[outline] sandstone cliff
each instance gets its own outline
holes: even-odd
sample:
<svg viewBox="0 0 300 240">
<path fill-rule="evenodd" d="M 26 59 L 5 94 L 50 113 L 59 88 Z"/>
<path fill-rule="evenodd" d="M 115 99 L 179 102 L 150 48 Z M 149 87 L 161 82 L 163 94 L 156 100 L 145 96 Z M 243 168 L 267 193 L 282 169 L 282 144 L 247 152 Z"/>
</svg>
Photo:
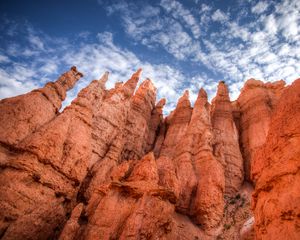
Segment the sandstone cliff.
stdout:
<svg viewBox="0 0 300 240">
<path fill-rule="evenodd" d="M 252 178 L 256 183 L 256 187 L 253 196 L 253 206 L 255 218 L 256 239 L 299 239 L 300 235 L 300 187 L 299 183 L 300 177 L 300 85 L 300 78 L 290 86 L 285 88 L 279 100 L 276 108 L 270 120 L 269 130 L 265 142 L 254 155 L 251 174 Z"/>
<path fill-rule="evenodd" d="M 108 79 L 108 72 L 82 89 L 72 103 L 61 112 L 59 110 L 68 90 L 83 76 L 73 67 L 56 81 L 24 95 L 0 100 L 0 239 L 59 239 L 64 240 L 89 239 L 255 239 L 287 239 L 300 239 L 299 167 L 300 147 L 299 133 L 300 125 L 300 79 L 285 88 L 285 82 L 266 83 L 253 79 L 247 80 L 237 101 L 231 102 L 225 82 L 220 82 L 215 98 L 209 103 L 204 88 L 200 90 L 194 106 L 190 103 L 188 90 L 184 92 L 173 112 L 164 118 L 162 113 L 166 100 L 156 101 L 156 89 L 150 79 L 143 80 L 138 87 L 141 69 L 132 75 L 126 83 L 118 82 L 113 89 L 106 89 L 105 84 Z M 253 214 L 250 207 L 251 196 L 253 186 L 252 206 Z"/>
</svg>

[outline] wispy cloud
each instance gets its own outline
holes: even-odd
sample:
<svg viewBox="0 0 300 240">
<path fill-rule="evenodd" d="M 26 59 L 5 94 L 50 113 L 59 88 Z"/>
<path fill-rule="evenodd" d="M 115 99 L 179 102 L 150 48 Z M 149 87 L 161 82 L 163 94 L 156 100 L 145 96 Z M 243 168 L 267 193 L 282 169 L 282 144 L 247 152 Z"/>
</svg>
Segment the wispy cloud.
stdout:
<svg viewBox="0 0 300 240">
<path fill-rule="evenodd" d="M 228 16 L 223 12 L 219 9 L 218 9 L 213 13 L 212 18 L 213 21 L 218 21 L 222 22 L 224 21 L 228 21 Z"/>
<path fill-rule="evenodd" d="M 136 11 L 132 5 L 119 3 L 115 5 L 111 5 L 107 8 L 118 12 L 123 20 L 124 31 L 138 44 L 143 44 L 151 48 L 160 47 L 180 61 L 196 62 L 199 66 L 207 69 L 216 75 L 220 75 L 231 84 L 235 86 L 240 86 L 239 82 L 243 82 L 248 78 L 253 77 L 269 81 L 273 81 L 283 77 L 289 82 L 295 79 L 299 73 L 299 59 L 299 16 L 300 6 L 299 1 L 293 0 L 282 1 L 278 3 L 271 1 L 259 1 L 243 6 L 242 11 L 235 12 L 231 9 L 224 11 L 216 8 L 212 5 L 201 4 L 198 11 L 193 12 L 187 9 L 179 1 L 161 0 L 160 5 L 161 9 L 155 8 L 155 14 L 148 17 Z M 148 8 L 150 3 L 143 4 Z M 250 18 L 251 13 L 255 14 Z"/>
<path fill-rule="evenodd" d="M 263 13 L 268 9 L 269 5 L 267 1 L 258 1 L 257 4 L 254 5 L 251 9 L 252 13 L 258 14 L 262 14 Z"/>
<path fill-rule="evenodd" d="M 190 30 L 195 38 L 199 38 L 200 36 L 200 27 L 197 22 L 197 20 L 191 13 L 188 9 L 187 9 L 179 2 L 171 0 L 162 0 L 160 3 L 161 6 L 176 19 L 180 20 L 184 24 L 186 28 Z"/>
<path fill-rule="evenodd" d="M 177 100 L 185 89 L 190 89 L 192 98 L 197 95 L 196 83 L 187 83 L 185 80 L 190 78 L 182 72 L 167 64 L 155 64 L 139 59 L 136 54 L 115 44 L 113 38 L 113 34 L 109 32 L 98 33 L 92 44 L 87 42 L 76 47 L 64 40 L 52 39 L 48 36 L 40 32 L 38 38 L 41 43 L 42 48 L 35 49 L 38 58 L 32 57 L 28 62 L 28 55 L 23 53 L 29 47 L 37 47 L 29 44 L 19 45 L 16 47 L 14 42 L 8 44 L 12 48 L 17 48 L 19 51 L 9 51 L 1 57 L 3 63 L 13 61 L 14 63 L 8 66 L 4 65 L 0 65 L 0 97 L 3 98 L 9 97 L 24 93 L 41 86 L 46 82 L 55 80 L 61 73 L 73 65 L 77 65 L 79 70 L 84 73 L 84 77 L 77 83 L 75 88 L 69 92 L 65 104 L 69 104 L 76 95 L 78 91 L 87 85 L 92 79 L 97 79 L 107 70 L 111 72 L 106 88 L 112 88 L 117 81 L 126 81 L 131 75 L 135 71 L 139 68 L 143 68 L 142 79 L 150 78 L 158 89 L 158 99 L 163 97 L 167 99 L 167 104 L 164 110 L 166 114 L 175 107 Z M 32 26 L 28 26 L 25 32 L 26 25 L 22 26 L 22 37 L 28 40 L 31 35 L 32 30 Z M 54 51 L 60 45 L 61 51 Z"/>
<path fill-rule="evenodd" d="M 119 45 L 114 39 L 116 34 L 110 31 L 93 34 L 87 31 L 80 32 L 72 41 L 61 38 L 56 38 L 49 36 L 28 24 L 17 23 L 6 19 L 0 29 L 1 33 L 0 40 L 5 36 L 10 40 L 6 42 L 1 41 L 0 54 L 0 97 L 7 97 L 22 93 L 41 85 L 48 81 L 56 79 L 58 75 L 75 63 L 85 76 L 74 90 L 69 93 L 68 102 L 74 97 L 79 89 L 85 86 L 93 79 L 99 78 L 104 71 L 109 70 L 111 73 L 108 87 L 112 87 L 116 81 L 125 81 L 139 66 L 144 69 L 142 78 L 150 77 L 158 88 L 158 98 L 166 97 L 169 102 L 166 108 L 167 113 L 174 107 L 179 96 L 186 89 L 190 90 L 191 99 L 194 100 L 200 87 L 204 87 L 207 91 L 210 98 L 214 95 L 219 78 L 224 79 L 229 86 L 232 99 L 236 98 L 245 80 L 252 77 L 267 81 L 274 81 L 282 78 L 289 83 L 299 77 L 300 71 L 300 13 L 300 4 L 298 0 L 272 1 L 240 1 L 239 9 L 231 7 L 218 10 L 213 4 L 205 4 L 195 1 L 195 8 L 188 8 L 185 3 L 178 0 L 162 0 L 158 3 L 133 1 L 117 1 L 113 3 L 104 1 L 97 1 L 104 6 L 109 17 L 120 24 L 126 36 L 134 46 L 146 48 L 154 54 L 165 57 L 166 61 L 145 60 L 137 50 Z"/>
</svg>

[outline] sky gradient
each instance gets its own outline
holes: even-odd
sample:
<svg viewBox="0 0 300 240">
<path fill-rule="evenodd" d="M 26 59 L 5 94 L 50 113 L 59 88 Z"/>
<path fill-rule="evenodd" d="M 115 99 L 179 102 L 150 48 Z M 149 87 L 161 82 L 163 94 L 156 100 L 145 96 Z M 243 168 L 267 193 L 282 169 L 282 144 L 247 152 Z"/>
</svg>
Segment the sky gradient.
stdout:
<svg viewBox="0 0 300 240">
<path fill-rule="evenodd" d="M 223 79 L 229 87 L 231 99 L 235 100 L 246 79 L 254 78 L 266 81 L 275 81 L 283 78 L 288 84 L 300 76 L 300 0 L 264 1 L 221 0 L 213 1 L 187 0 L 134 1 L 76 0 L 27 1 L 2 0 L 0 4 L 0 17 L 2 23 L 0 27 L 0 99 L 24 93 L 54 80 L 73 65 L 77 66 L 78 70 L 84 73 L 84 77 L 68 95 L 66 103 L 70 102 L 81 88 L 85 87 L 91 80 L 98 79 L 107 69 L 111 73 L 107 88 L 113 87 L 116 81 L 126 81 L 138 67 L 143 69 L 142 79 L 149 77 L 158 89 L 158 99 L 164 96 L 167 100 L 166 113 L 173 109 L 179 97 L 185 89 L 189 89 L 191 102 L 195 100 L 199 89 L 203 87 L 208 93 L 210 99 L 214 96 L 218 82 Z"/>
</svg>

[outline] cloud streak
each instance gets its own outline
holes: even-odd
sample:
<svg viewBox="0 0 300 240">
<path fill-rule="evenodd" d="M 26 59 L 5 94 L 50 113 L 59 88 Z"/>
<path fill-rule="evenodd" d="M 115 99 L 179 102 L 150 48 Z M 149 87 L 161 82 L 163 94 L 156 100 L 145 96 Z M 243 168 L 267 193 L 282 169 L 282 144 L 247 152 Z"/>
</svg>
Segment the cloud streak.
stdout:
<svg viewBox="0 0 300 240">
<path fill-rule="evenodd" d="M 72 65 L 77 65 L 79 70 L 86 75 L 68 95 L 67 104 L 75 97 L 79 89 L 85 86 L 93 79 L 98 79 L 106 69 L 111 72 L 107 85 L 110 89 L 118 81 L 126 81 L 137 68 L 143 68 L 142 78 L 150 77 L 158 89 L 158 98 L 164 97 L 169 100 L 164 113 L 170 112 L 175 107 L 177 100 L 185 89 L 189 89 L 191 99 L 195 100 L 200 86 L 207 90 L 210 100 L 215 93 L 218 80 L 225 80 L 229 87 L 232 100 L 236 98 L 245 80 L 251 78 L 255 78 L 267 81 L 274 81 L 282 78 L 289 83 L 300 76 L 300 38 L 299 34 L 300 18 L 300 3 L 295 0 L 287 0 L 276 3 L 272 1 L 257 1 L 245 4 L 238 10 L 234 8 L 219 9 L 212 5 L 201 4 L 196 1 L 194 8 L 189 8 L 181 1 L 161 0 L 157 5 L 150 2 L 143 2 L 143 9 L 139 2 L 119 1 L 112 4 L 104 1 L 98 3 L 105 7 L 108 17 L 119 22 L 128 39 L 137 47 L 143 46 L 155 54 L 164 57 L 165 61 L 145 60 L 138 51 L 116 43 L 114 34 L 110 31 L 93 34 L 87 31 L 80 32 L 72 41 L 62 38 L 51 37 L 37 29 L 28 23 L 19 23 L 6 19 L 0 30 L 2 38 L 0 50 L 0 98 L 8 97 L 23 93 L 55 79 Z"/>
<path fill-rule="evenodd" d="M 299 63 L 300 50 L 299 45 L 300 7 L 299 1 L 289 0 L 276 3 L 272 1 L 257 1 L 244 6 L 243 10 L 238 12 L 231 9 L 224 11 L 211 5 L 202 4 L 198 7 L 200 11 L 189 11 L 178 1 L 162 0 L 159 5 L 161 9 L 156 8 L 155 14 L 148 17 L 135 11 L 134 6 L 128 4 L 115 9 L 123 20 L 123 26 L 129 37 L 138 44 L 143 44 L 150 48 L 157 47 L 161 48 L 180 61 L 194 62 L 206 71 L 208 70 L 216 76 L 220 76 L 230 84 L 241 85 L 236 83 L 242 82 L 252 77 L 268 81 L 274 81 L 281 77 L 291 83 L 300 73 Z M 146 2 L 146 8 L 151 7 Z"/>
</svg>

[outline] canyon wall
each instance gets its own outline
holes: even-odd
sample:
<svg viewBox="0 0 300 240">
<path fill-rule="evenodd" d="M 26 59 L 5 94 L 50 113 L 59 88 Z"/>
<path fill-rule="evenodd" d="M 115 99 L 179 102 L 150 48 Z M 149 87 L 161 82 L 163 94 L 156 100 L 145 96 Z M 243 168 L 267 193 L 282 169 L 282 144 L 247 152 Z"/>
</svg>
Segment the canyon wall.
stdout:
<svg viewBox="0 0 300 240">
<path fill-rule="evenodd" d="M 166 99 L 156 100 L 157 90 L 149 78 L 139 83 L 141 68 L 124 83 L 118 81 L 112 89 L 106 89 L 105 84 L 108 79 L 108 71 L 98 80 L 93 80 L 63 111 L 59 111 L 68 91 L 83 76 L 74 66 L 57 80 L 29 93 L 0 101 L 0 239 L 59 239 L 64 240 L 87 239 L 271 239 L 300 239 L 300 227 L 299 165 L 300 151 L 300 79 L 286 87 L 284 81 L 268 83 L 252 79 L 247 81 L 236 101 L 230 101 L 226 83 L 221 80 L 215 97 L 210 105 L 205 89 L 200 89 L 194 107 L 190 103 L 189 92 L 185 91 L 172 112 L 164 118 L 162 114 Z"/>
</svg>

